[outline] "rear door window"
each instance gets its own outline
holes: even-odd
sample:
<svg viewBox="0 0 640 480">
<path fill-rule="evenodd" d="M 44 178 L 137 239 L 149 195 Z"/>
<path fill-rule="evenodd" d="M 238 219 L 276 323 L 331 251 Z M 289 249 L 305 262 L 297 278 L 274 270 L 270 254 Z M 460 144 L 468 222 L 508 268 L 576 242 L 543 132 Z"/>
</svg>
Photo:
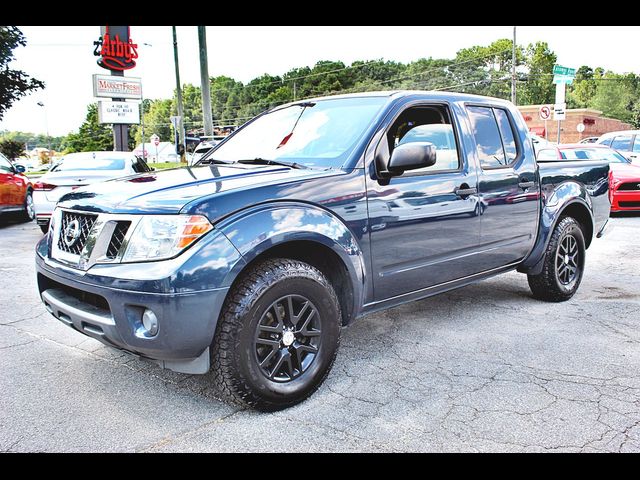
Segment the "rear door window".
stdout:
<svg viewBox="0 0 640 480">
<path fill-rule="evenodd" d="M 467 106 L 467 110 L 471 123 L 477 149 L 477 154 L 482 168 L 487 169 L 507 167 L 517 158 L 517 146 L 513 129 L 507 112 L 500 108 L 496 108 L 480 106 Z"/>
<path fill-rule="evenodd" d="M 517 153 L 517 148 L 514 133 L 506 111 L 504 110 L 495 108 L 494 111 L 496 117 L 503 142 L 505 155 L 508 163 L 512 163 L 516 159 Z"/>
<path fill-rule="evenodd" d="M 506 160 L 497 123 L 492 108 L 484 107 L 469 106 L 467 109 L 472 126 L 472 130 L 475 138 L 477 149 L 477 154 L 481 164 L 482 168 L 494 168 L 506 166 Z"/>
<path fill-rule="evenodd" d="M 633 148 L 633 152 L 640 153 L 640 135 L 636 135 L 634 141 Z"/>
<path fill-rule="evenodd" d="M 627 151 L 631 150 L 631 135 L 625 135 L 623 136 L 618 136 L 614 138 L 611 144 L 611 148 L 618 150 Z"/>
</svg>

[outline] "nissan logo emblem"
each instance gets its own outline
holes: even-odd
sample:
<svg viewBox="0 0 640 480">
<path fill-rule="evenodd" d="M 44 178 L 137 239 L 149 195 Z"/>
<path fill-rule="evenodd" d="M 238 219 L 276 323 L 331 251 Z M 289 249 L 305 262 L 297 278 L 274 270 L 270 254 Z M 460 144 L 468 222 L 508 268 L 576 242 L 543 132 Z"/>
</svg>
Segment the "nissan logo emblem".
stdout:
<svg viewBox="0 0 640 480">
<path fill-rule="evenodd" d="M 78 239 L 80 235 L 80 225 L 78 220 L 72 220 L 68 224 L 64 230 L 63 235 L 63 240 L 65 244 L 69 247 L 73 246 Z"/>
</svg>

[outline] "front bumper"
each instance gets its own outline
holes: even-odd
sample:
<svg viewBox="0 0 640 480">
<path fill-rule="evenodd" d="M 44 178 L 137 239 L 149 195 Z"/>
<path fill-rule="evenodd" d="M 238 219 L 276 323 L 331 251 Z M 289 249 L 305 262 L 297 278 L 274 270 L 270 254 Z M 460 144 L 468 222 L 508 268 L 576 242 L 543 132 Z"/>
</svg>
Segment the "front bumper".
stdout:
<svg viewBox="0 0 640 480">
<path fill-rule="evenodd" d="M 244 261 L 220 232 L 213 232 L 183 259 L 177 258 L 170 261 L 133 264 L 97 265 L 86 271 L 77 270 L 49 258 L 47 254 L 47 235 L 42 239 L 36 250 L 37 283 L 42 300 L 49 312 L 66 325 L 105 344 L 154 361 L 164 368 L 186 373 L 206 373 L 209 368 L 209 347 L 213 339 L 218 318 L 231 281 L 231 269 Z M 146 308 L 151 310 L 158 319 L 158 333 L 151 337 L 143 326 L 142 316 Z M 212 265 L 212 256 L 217 262 Z"/>
<path fill-rule="evenodd" d="M 616 190 L 613 195 L 611 207 L 611 212 L 636 211 L 640 211 L 640 190 L 630 191 L 622 191 Z"/>
</svg>

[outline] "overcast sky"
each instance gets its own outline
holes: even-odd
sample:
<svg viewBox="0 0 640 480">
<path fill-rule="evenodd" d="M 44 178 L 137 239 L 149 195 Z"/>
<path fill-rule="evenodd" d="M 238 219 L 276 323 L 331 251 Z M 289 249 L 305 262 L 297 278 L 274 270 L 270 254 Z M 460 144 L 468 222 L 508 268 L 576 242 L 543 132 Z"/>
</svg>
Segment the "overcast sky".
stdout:
<svg viewBox="0 0 640 480">
<path fill-rule="evenodd" d="M 312 66 L 319 60 L 340 60 L 348 64 L 355 60 L 383 59 L 407 62 L 423 57 L 452 58 L 459 49 L 475 45 L 487 45 L 498 38 L 512 38 L 512 26 L 455 27 L 320 27 L 212 27 L 207 27 L 209 76 L 226 75 L 245 82 L 264 73 L 279 75 L 294 67 Z M 49 134 L 57 136 L 77 130 L 84 118 L 87 104 L 95 101 L 92 90 L 92 73 L 109 73 L 97 65 L 93 52 L 93 41 L 99 37 L 100 28 L 96 26 L 82 27 L 31 27 L 20 27 L 27 39 L 27 46 L 15 50 L 16 60 L 10 65 L 46 82 L 46 88 L 17 101 L 0 121 L 0 130 L 17 130 L 44 133 L 46 112 Z M 546 41 L 557 55 L 559 64 L 576 68 L 582 65 L 599 66 L 618 72 L 640 73 L 639 58 L 635 51 L 640 33 L 640 27 L 523 26 L 517 28 L 517 43 L 523 45 L 540 40 Z M 131 26 L 131 38 L 140 45 L 137 66 L 125 73 L 129 76 L 142 77 L 144 98 L 170 98 L 175 85 L 171 27 Z M 181 82 L 200 84 L 197 30 L 195 25 L 177 28 Z M 46 109 L 36 105 L 38 101 L 44 102 Z"/>
</svg>

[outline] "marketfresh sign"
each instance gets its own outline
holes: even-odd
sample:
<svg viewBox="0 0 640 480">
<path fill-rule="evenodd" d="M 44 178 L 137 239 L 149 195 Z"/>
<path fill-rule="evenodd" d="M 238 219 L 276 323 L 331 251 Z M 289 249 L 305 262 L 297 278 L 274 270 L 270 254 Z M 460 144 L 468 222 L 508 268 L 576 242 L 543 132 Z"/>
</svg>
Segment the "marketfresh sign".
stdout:
<svg viewBox="0 0 640 480">
<path fill-rule="evenodd" d="M 94 97 L 142 99 L 142 87 L 140 78 L 128 77 L 119 77 L 115 76 L 94 74 L 93 79 Z"/>
</svg>

